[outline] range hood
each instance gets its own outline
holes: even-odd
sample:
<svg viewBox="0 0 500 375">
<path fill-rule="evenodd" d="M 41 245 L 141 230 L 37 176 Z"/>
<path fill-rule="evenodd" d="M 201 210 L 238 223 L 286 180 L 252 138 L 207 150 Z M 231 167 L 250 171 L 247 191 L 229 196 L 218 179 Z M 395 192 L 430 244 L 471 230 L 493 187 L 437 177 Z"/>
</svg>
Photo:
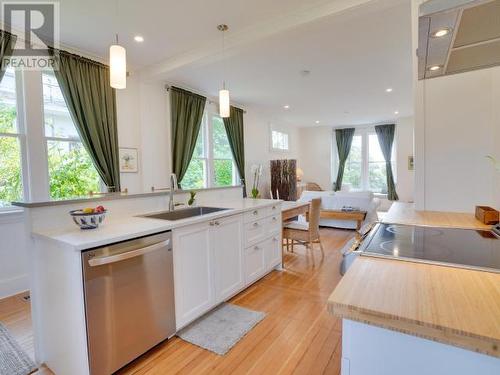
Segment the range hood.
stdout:
<svg viewBox="0 0 500 375">
<path fill-rule="evenodd" d="M 419 45 L 418 49 L 419 71 L 419 80 L 491 67 L 500 64 L 500 0 L 430 0 L 421 5 L 419 21 Z M 439 30 L 447 30 L 447 34 L 440 37 L 433 35 Z M 435 70 L 430 70 L 433 66 Z"/>
</svg>

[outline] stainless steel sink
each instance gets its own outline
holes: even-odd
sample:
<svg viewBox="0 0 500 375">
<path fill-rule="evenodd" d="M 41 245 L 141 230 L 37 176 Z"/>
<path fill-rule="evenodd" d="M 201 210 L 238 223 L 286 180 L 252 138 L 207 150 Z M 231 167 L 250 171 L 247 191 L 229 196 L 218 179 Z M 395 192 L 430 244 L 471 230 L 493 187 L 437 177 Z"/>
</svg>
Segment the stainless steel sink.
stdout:
<svg viewBox="0 0 500 375">
<path fill-rule="evenodd" d="M 200 216 L 212 213 L 221 211 L 228 210 L 228 208 L 206 207 L 195 207 L 191 208 L 180 209 L 173 211 L 167 211 L 156 213 L 144 215 L 142 217 L 152 218 L 172 221 L 184 219 L 192 217 Z"/>
</svg>

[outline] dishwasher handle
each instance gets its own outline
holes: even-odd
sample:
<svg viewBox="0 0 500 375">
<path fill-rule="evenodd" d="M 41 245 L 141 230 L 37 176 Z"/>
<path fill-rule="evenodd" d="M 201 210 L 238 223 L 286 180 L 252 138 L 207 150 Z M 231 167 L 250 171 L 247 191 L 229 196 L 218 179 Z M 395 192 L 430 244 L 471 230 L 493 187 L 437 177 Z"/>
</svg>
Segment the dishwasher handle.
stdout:
<svg viewBox="0 0 500 375">
<path fill-rule="evenodd" d="M 169 239 L 144 247 L 136 249 L 122 253 L 109 256 L 100 257 L 96 257 L 88 260 L 88 264 L 92 267 L 115 263 L 121 261 L 132 258 L 147 254 L 161 249 L 167 247 L 169 251 L 171 249 L 168 247 L 170 244 L 170 239 Z"/>
</svg>

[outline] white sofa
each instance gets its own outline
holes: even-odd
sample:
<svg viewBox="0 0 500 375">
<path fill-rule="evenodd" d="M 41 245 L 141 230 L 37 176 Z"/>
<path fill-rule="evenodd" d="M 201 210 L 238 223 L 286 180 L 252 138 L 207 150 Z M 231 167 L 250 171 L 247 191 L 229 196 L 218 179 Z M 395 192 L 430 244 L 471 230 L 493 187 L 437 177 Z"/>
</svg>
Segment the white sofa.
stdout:
<svg viewBox="0 0 500 375">
<path fill-rule="evenodd" d="M 298 201 L 305 202 L 309 202 L 315 198 L 321 198 L 322 202 L 321 206 L 322 210 L 340 210 L 345 206 L 349 206 L 358 208 L 363 211 L 367 211 L 367 215 L 363 225 L 378 221 L 377 210 L 381 203 L 379 199 L 374 197 L 374 193 L 365 191 L 357 192 L 352 192 L 315 191 L 303 191 Z M 349 229 L 356 229 L 356 222 L 353 221 L 326 219 L 320 219 L 320 226 L 324 226 L 331 227 Z M 298 219 L 302 222 L 305 218 Z"/>
</svg>

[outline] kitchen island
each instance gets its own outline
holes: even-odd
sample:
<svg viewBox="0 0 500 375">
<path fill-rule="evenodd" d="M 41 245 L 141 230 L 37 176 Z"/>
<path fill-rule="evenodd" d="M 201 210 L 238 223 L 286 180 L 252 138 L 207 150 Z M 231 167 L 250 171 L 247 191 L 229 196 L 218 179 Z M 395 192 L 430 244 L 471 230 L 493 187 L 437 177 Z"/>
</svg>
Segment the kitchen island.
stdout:
<svg viewBox="0 0 500 375">
<path fill-rule="evenodd" d="M 167 289 L 175 289 L 175 332 L 188 324 L 219 304 L 227 300 L 270 272 L 281 267 L 281 202 L 276 200 L 242 199 L 240 187 L 198 192 L 198 206 L 217 207 L 219 211 L 177 220 L 164 220 L 143 215 L 165 211 L 168 206 L 168 196 L 156 194 L 99 201 L 93 201 L 93 205 L 106 205 L 108 216 L 102 226 L 93 230 L 79 230 L 71 220 L 68 211 L 82 207 L 80 201 L 54 204 L 41 202 L 24 204 L 27 228 L 31 235 L 31 297 L 36 359 L 39 364 L 44 363 L 57 374 L 110 374 L 127 363 L 114 364 L 114 354 L 104 358 L 110 365 L 106 370 L 92 371 L 92 352 L 90 335 L 97 332 L 90 332 L 89 315 L 96 316 L 95 311 L 89 310 L 84 261 L 93 266 L 104 266 L 97 274 L 100 278 L 99 283 L 94 283 L 94 299 L 102 300 L 103 316 L 94 320 L 101 328 L 98 333 L 107 346 L 121 346 L 120 337 L 127 337 L 125 326 L 129 324 L 141 325 L 141 321 L 130 321 L 135 316 L 145 316 Z M 130 257 L 114 254 L 114 247 L 127 245 L 130 240 L 147 241 L 153 235 L 171 233 L 171 240 L 162 240 L 162 244 L 173 243 L 173 250 L 159 247 L 160 243 L 146 243 L 144 247 L 131 249 Z M 152 281 L 166 279 L 149 277 L 148 270 L 161 275 L 165 257 L 142 258 L 142 254 L 158 254 L 164 251 L 173 253 L 173 280 L 163 287 Z M 135 282 L 130 278 L 113 279 L 117 274 L 128 275 L 125 262 L 135 257 L 131 266 L 144 271 Z M 140 284 L 153 288 L 145 290 L 127 295 L 126 290 L 134 290 Z M 177 202 L 187 201 L 188 193 L 176 195 Z M 114 334 L 118 326 L 125 334 L 121 336 Z M 120 263 L 115 270 L 111 268 L 114 263 Z M 135 314 L 126 314 L 127 309 L 133 310 Z M 122 307 L 113 311 L 113 305 Z M 136 312 L 145 308 L 145 314 Z M 135 359 L 141 352 L 126 361 Z"/>
<path fill-rule="evenodd" d="M 342 374 L 472 374 L 500 374 L 500 274 L 497 273 L 435 265 L 361 256 L 357 258 L 328 300 L 328 308 L 331 313 L 343 319 Z M 474 229 L 486 229 L 487 227 L 474 219 L 473 214 L 462 214 L 414 211 L 412 205 L 395 202 L 383 222 Z"/>
</svg>

